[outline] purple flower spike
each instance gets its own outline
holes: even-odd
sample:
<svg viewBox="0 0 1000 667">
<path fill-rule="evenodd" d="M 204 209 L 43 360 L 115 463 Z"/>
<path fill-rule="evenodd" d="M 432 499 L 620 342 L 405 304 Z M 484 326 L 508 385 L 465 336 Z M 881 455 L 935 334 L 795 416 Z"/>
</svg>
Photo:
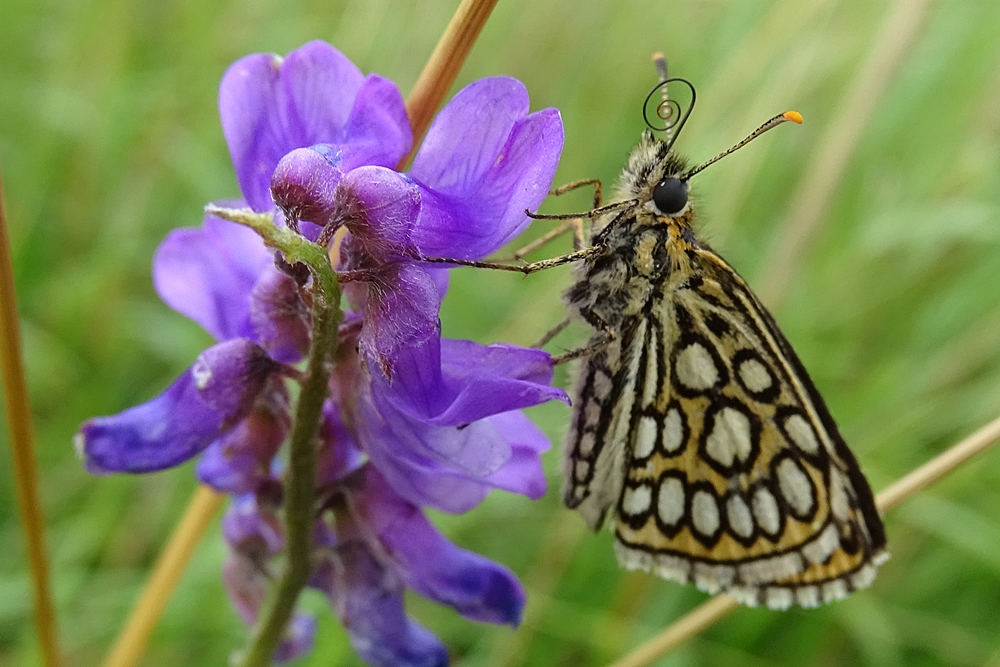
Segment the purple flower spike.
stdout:
<svg viewBox="0 0 1000 667">
<path fill-rule="evenodd" d="M 302 358 L 319 348 L 312 339 L 313 307 L 329 307 L 307 268 L 268 248 L 251 229 L 207 215 L 201 228 L 174 230 L 157 251 L 153 269 L 155 288 L 169 306 L 194 320 L 217 340 L 161 396 L 116 415 L 86 421 L 74 441 L 91 472 L 144 472 L 177 465 L 204 451 L 196 472 L 202 481 L 234 497 L 221 529 L 231 549 L 222 574 L 234 608 L 247 625 L 256 625 L 269 586 L 287 552 L 283 519 L 314 521 L 312 550 L 308 585 L 325 593 L 361 658 L 374 666 L 443 667 L 449 658 L 442 642 L 404 613 L 407 588 L 477 621 L 515 625 L 521 620 L 526 595 L 514 575 L 502 566 L 450 543 L 423 514 L 426 506 L 457 513 L 472 509 L 495 487 L 537 499 L 547 487 L 540 457 L 550 443 L 520 410 L 550 400 L 568 401 L 564 391 L 552 387 L 552 357 L 538 350 L 442 339 L 439 310 L 448 285 L 448 266 L 432 258 L 479 259 L 501 247 L 529 223 L 524 209 L 536 209 L 550 186 L 563 141 L 561 119 L 554 108 L 530 113 L 526 88 L 511 78 L 497 77 L 467 85 L 443 109 L 429 131 L 409 174 L 393 171 L 412 146 L 411 130 L 402 97 L 394 83 L 374 74 L 366 76 L 334 47 L 313 41 L 285 56 L 255 54 L 232 64 L 221 82 L 219 104 L 223 129 L 246 204 L 309 240 L 339 241 L 331 250 L 346 306 L 333 359 Z M 315 480 L 315 499 L 304 516 L 284 517 L 288 477 L 301 469 L 294 453 L 289 466 L 279 450 L 289 436 L 294 382 L 324 409 L 317 434 L 302 433 L 316 449 Z M 300 613 L 289 621 L 274 660 L 293 659 L 312 646 L 316 620 Z M 326 388 L 304 381 L 317 361 L 330 364 Z"/>
</svg>

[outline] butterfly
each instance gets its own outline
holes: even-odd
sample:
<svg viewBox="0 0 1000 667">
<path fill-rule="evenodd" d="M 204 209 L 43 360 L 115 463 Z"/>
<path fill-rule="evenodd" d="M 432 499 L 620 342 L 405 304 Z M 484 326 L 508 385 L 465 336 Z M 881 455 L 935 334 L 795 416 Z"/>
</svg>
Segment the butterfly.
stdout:
<svg viewBox="0 0 1000 667">
<path fill-rule="evenodd" d="M 693 170 L 672 150 L 672 141 L 660 141 L 647 130 L 632 152 L 621 177 L 618 204 L 598 209 L 590 247 L 577 254 L 574 283 L 564 296 L 570 310 L 596 329 L 582 357 L 564 458 L 564 500 L 596 531 L 611 517 L 618 561 L 625 568 L 649 571 L 669 580 L 694 584 L 710 594 L 724 592 L 743 604 L 781 609 L 796 605 L 814 607 L 870 585 L 887 554 L 885 533 L 869 485 L 808 374 L 775 321 L 736 270 L 694 234 L 695 207 L 687 186 L 692 175 L 785 120 L 802 121 L 795 111 L 771 119 L 739 145 Z"/>
<path fill-rule="evenodd" d="M 664 92 L 656 112 L 668 134 L 665 142 L 646 131 L 628 159 L 614 204 L 600 206 L 600 183 L 593 179 L 567 184 L 552 194 L 595 184 L 595 208 L 586 213 L 565 215 L 528 214 L 533 218 L 571 221 L 539 239 L 546 242 L 586 217 L 594 222 L 591 244 L 565 255 L 524 265 L 442 258 L 423 258 L 432 262 L 529 273 L 573 263 L 575 282 L 564 295 L 570 311 L 596 330 L 585 346 L 553 358 L 555 363 L 582 359 L 564 453 L 563 499 L 596 531 L 612 517 L 618 563 L 714 593 L 724 592 L 745 605 L 785 609 L 795 604 L 811 608 L 871 585 L 878 566 L 887 559 L 885 533 L 871 489 L 812 381 L 776 322 L 736 270 L 694 234 L 695 213 L 688 185 L 694 175 L 782 122 L 803 122 L 798 112 L 787 112 L 770 119 L 740 143 L 693 169 L 671 149 L 695 102 L 695 87 L 682 77 L 667 78 L 665 61 L 657 55 L 660 82 L 647 96 L 643 113 L 656 92 L 675 82 L 690 88 L 687 110 Z M 567 319 L 537 343 L 543 345 L 568 323 Z"/>
</svg>

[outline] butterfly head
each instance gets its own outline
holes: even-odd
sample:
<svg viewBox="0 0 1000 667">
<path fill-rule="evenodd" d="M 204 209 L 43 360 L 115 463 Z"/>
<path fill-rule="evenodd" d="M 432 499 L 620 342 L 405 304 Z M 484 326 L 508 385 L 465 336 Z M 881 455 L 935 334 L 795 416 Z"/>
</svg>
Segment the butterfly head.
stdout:
<svg viewBox="0 0 1000 667">
<path fill-rule="evenodd" d="M 688 168 L 686 161 L 673 153 L 673 145 L 691 113 L 696 100 L 696 90 L 691 82 L 679 77 L 667 77 L 667 62 L 662 54 L 655 54 L 654 59 L 661 81 L 651 89 L 643 104 L 643 115 L 649 129 L 644 132 L 642 139 L 631 155 L 622 180 L 622 194 L 626 197 L 638 200 L 645 209 L 659 218 L 682 219 L 685 223 L 691 218 L 691 205 L 689 195 L 689 180 L 710 165 L 745 145 L 765 132 L 786 121 L 802 124 L 802 117 L 798 112 L 788 111 L 769 120 L 741 142 L 706 162 L 694 168 Z M 679 89 L 683 94 L 686 90 L 686 103 L 668 91 Z M 655 139 L 650 131 L 665 132 L 665 140 Z M 659 99 L 654 99 L 657 93 L 661 93 Z"/>
<path fill-rule="evenodd" d="M 687 216 L 690 210 L 689 185 L 684 176 L 688 169 L 687 161 L 673 152 L 669 144 L 656 138 L 647 130 L 638 144 L 633 150 L 623 174 L 621 184 L 621 195 L 625 198 L 638 200 L 643 208 L 658 217 L 678 218 Z"/>
</svg>

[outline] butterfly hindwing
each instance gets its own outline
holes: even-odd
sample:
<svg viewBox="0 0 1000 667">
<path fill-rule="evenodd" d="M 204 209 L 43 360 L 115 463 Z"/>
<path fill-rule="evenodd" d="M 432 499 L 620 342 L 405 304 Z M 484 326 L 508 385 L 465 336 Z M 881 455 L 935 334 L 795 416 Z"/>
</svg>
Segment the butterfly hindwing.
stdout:
<svg viewBox="0 0 1000 667">
<path fill-rule="evenodd" d="M 779 329 L 739 276 L 708 249 L 691 249 L 693 273 L 674 277 L 641 318 L 647 324 L 634 327 L 637 335 L 631 408 L 615 529 L 619 559 L 626 567 L 646 569 L 680 582 L 692 581 L 709 592 L 726 591 L 744 603 L 783 608 L 795 603 L 808 607 L 843 596 L 870 583 L 885 541 L 871 492 L 817 392 Z"/>
</svg>

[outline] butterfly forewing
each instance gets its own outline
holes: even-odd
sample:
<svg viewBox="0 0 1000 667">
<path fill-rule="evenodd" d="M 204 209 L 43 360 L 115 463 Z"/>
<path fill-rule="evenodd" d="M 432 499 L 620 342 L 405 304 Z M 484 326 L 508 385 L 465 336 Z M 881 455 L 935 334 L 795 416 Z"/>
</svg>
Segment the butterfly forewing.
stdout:
<svg viewBox="0 0 1000 667">
<path fill-rule="evenodd" d="M 817 391 L 781 331 L 735 270 L 692 236 L 690 211 L 672 218 L 638 207 L 629 217 L 597 239 L 608 251 L 582 268 L 568 301 L 589 321 L 599 321 L 619 334 L 613 343 L 585 360 L 577 388 L 577 400 L 567 445 L 565 499 L 596 529 L 608 513 L 615 515 L 616 547 L 620 563 L 715 592 L 726 591 L 745 604 L 784 608 L 794 604 L 812 607 L 869 585 L 884 554 L 885 537 L 870 489 Z M 656 181 L 671 164 L 635 169 L 631 162 L 625 176 L 627 194 L 641 198 L 643 191 L 629 177 Z M 657 153 L 641 143 L 637 153 L 654 159 Z"/>
</svg>

